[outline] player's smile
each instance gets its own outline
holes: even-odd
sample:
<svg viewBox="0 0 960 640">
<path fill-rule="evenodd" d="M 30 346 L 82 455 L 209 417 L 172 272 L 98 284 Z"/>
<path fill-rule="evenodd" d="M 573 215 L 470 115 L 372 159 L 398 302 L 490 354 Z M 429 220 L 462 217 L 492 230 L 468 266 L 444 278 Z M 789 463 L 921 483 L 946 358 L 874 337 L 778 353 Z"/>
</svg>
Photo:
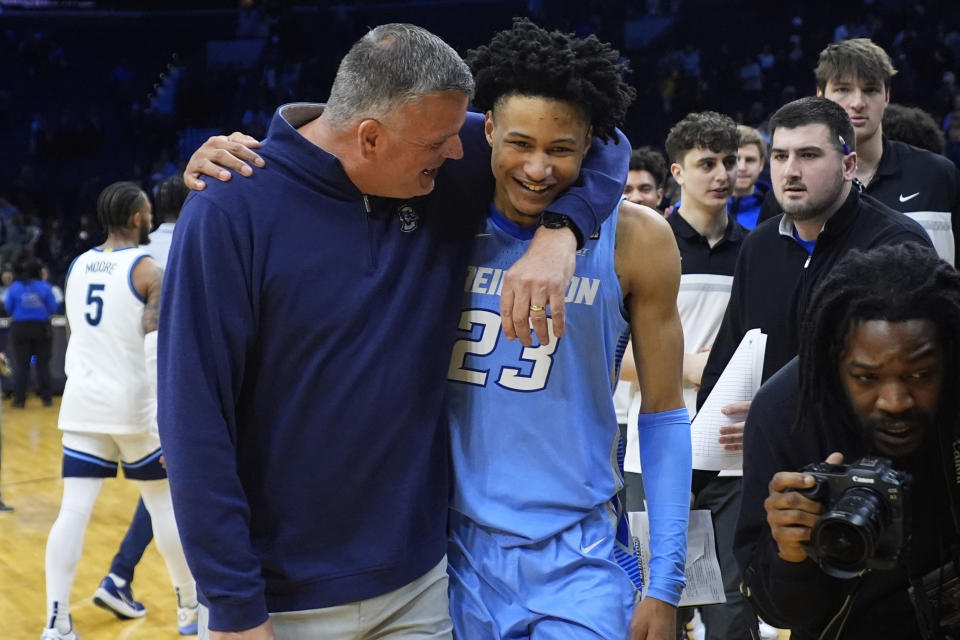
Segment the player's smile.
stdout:
<svg viewBox="0 0 960 640">
<path fill-rule="evenodd" d="M 572 103 L 538 97 L 513 96 L 498 103 L 494 112 L 488 112 L 486 120 L 486 136 L 492 147 L 491 165 L 496 179 L 495 205 L 509 219 L 523 226 L 536 224 L 538 216 L 557 196 L 574 182 L 579 174 L 581 162 L 589 146 L 589 125 L 584 113 Z"/>
</svg>

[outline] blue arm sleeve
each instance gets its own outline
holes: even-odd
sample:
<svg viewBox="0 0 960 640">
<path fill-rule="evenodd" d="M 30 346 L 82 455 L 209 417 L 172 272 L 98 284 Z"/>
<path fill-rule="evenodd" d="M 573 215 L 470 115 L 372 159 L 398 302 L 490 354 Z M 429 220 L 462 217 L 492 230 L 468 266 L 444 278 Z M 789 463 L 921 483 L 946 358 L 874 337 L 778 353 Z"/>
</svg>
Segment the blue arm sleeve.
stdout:
<svg viewBox="0 0 960 640">
<path fill-rule="evenodd" d="M 649 512 L 651 557 L 650 566 L 650 585 L 646 595 L 676 606 L 685 585 L 685 561 L 686 557 L 692 461 L 689 414 L 685 408 L 654 413 L 640 413 L 638 420 L 638 428 L 644 488 Z"/>
</svg>

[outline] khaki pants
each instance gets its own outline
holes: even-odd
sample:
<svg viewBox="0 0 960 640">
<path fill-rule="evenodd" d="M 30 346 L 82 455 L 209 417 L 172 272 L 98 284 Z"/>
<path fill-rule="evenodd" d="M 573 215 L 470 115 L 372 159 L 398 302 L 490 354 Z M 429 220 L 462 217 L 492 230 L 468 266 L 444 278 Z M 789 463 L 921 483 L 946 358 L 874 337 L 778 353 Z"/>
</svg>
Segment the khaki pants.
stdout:
<svg viewBox="0 0 960 640">
<path fill-rule="evenodd" d="M 387 594 L 356 602 L 325 608 L 305 611 L 272 613 L 270 617 L 276 640 L 322 639 L 327 640 L 361 640 L 372 637 L 404 640 L 408 638 L 446 640 L 452 639 L 452 628 L 449 616 L 447 562 L 446 558 L 427 573 L 409 584 Z M 208 611 L 201 605 L 199 621 L 199 640 L 209 640 Z"/>
</svg>

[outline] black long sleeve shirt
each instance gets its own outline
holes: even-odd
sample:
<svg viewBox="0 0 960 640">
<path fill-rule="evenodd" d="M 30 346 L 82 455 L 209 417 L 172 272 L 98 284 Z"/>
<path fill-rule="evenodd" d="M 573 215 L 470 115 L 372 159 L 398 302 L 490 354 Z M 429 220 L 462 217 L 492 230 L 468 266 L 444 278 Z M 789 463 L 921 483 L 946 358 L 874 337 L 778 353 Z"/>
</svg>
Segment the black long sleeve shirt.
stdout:
<svg viewBox="0 0 960 640">
<path fill-rule="evenodd" d="M 733 548 L 752 604 L 765 621 L 791 630 L 791 640 L 816 640 L 850 594 L 856 594 L 841 636 L 844 640 L 874 640 L 879 639 L 920 640 L 921 636 L 907 592 L 909 584 L 906 568 L 868 572 L 861 578 L 842 580 L 827 575 L 810 558 L 798 564 L 782 560 L 766 520 L 764 501 L 769 494 L 768 483 L 778 471 L 797 471 L 808 464 L 822 461 L 835 450 L 844 454 L 844 461 L 850 464 L 868 452 L 858 428 L 839 420 L 834 424 L 818 424 L 814 430 L 799 432 L 792 426 L 798 410 L 797 383 L 798 359 L 793 359 L 761 387 L 752 404 L 745 428 L 743 495 Z M 952 527 L 942 467 L 937 463 L 936 440 L 930 439 L 916 458 L 894 462 L 894 467 L 913 473 L 913 484 L 908 497 L 912 506 L 911 546 L 903 555 L 913 575 L 922 575 L 940 566 L 949 558 L 949 544 L 957 539 Z"/>
</svg>

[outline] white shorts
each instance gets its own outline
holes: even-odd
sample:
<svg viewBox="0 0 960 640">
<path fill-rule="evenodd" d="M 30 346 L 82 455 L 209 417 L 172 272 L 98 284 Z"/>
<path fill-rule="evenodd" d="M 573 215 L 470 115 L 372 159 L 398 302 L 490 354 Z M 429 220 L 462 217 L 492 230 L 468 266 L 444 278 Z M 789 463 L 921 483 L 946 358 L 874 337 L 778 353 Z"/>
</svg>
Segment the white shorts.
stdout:
<svg viewBox="0 0 960 640">
<path fill-rule="evenodd" d="M 133 434 L 104 434 L 89 432 L 64 431 L 62 441 L 64 449 L 62 473 L 63 477 L 90 477 L 99 478 L 116 477 L 118 466 L 122 462 L 125 477 L 137 480 L 158 480 L 166 478 L 166 473 L 159 460 L 162 455 L 159 438 L 156 433 L 148 432 Z"/>
</svg>

